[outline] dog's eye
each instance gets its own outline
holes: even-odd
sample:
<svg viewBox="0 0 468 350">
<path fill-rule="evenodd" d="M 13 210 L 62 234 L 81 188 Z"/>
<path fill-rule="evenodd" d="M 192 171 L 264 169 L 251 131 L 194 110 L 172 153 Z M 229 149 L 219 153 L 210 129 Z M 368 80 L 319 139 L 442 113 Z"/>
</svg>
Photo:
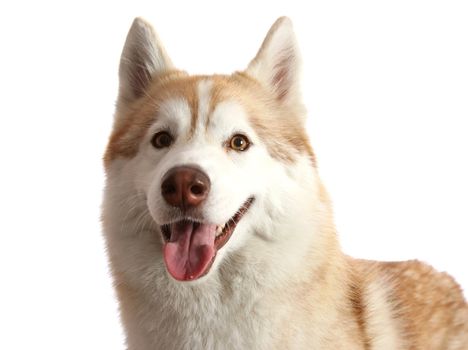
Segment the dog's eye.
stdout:
<svg viewBox="0 0 468 350">
<path fill-rule="evenodd" d="M 230 139 L 229 146 L 232 149 L 236 151 L 244 151 L 248 149 L 250 145 L 250 142 L 248 138 L 244 135 L 240 134 L 236 134 Z"/>
<path fill-rule="evenodd" d="M 151 142 L 154 147 L 159 149 L 168 147 L 172 144 L 173 140 L 173 138 L 169 133 L 165 131 L 162 131 L 155 134 L 152 139 Z"/>
</svg>

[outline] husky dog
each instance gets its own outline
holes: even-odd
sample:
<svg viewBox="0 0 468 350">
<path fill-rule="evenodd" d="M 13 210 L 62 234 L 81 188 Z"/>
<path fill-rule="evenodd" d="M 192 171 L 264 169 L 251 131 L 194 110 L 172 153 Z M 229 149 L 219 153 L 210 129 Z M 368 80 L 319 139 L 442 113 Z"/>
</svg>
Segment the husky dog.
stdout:
<svg viewBox="0 0 468 350">
<path fill-rule="evenodd" d="M 245 70 L 228 75 L 192 76 L 175 68 L 151 26 L 137 17 L 129 31 L 120 62 L 120 87 L 113 130 L 104 159 L 107 178 L 103 207 L 103 227 L 128 346 L 132 350 L 169 349 L 436 349 L 444 350 L 468 349 L 468 308 L 459 286 L 450 276 L 418 261 L 396 262 L 378 262 L 353 259 L 343 254 L 337 240 L 330 201 L 318 175 L 316 159 L 305 132 L 306 114 L 300 97 L 299 82 L 300 57 L 291 22 L 288 18 L 280 18 L 274 23 L 256 56 Z"/>
</svg>

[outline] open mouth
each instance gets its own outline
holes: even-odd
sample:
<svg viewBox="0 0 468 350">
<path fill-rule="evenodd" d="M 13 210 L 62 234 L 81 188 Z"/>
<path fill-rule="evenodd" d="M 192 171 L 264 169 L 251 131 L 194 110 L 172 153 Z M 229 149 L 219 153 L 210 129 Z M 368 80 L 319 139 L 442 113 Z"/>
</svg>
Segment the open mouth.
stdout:
<svg viewBox="0 0 468 350">
<path fill-rule="evenodd" d="M 237 225 L 244 215 L 248 210 L 255 199 L 251 196 L 226 223 L 222 225 L 218 225 L 185 219 L 169 224 L 161 226 L 161 230 L 164 241 L 164 258 L 167 270 L 175 280 L 183 281 L 194 280 L 206 275 L 209 271 L 214 261 L 217 251 L 225 245 L 232 235 Z"/>
</svg>

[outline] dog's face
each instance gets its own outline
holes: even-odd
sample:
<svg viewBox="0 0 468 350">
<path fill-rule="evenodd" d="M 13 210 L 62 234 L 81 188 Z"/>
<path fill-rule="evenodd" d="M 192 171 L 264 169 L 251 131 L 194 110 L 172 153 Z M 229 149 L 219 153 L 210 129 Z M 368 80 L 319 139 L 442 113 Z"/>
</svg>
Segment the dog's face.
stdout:
<svg viewBox="0 0 468 350">
<path fill-rule="evenodd" d="M 155 250 L 149 259 L 163 261 L 168 274 L 178 281 L 197 280 L 214 272 L 226 255 L 252 243 L 253 240 L 274 241 L 275 225 L 288 225 L 287 220 L 281 219 L 294 209 L 300 216 L 302 208 L 308 203 L 303 194 L 304 189 L 314 187 L 314 158 L 304 130 L 304 112 L 298 95 L 298 54 L 290 22 L 286 19 L 279 19 L 270 31 L 258 54 L 245 71 L 226 76 L 191 76 L 175 69 L 150 26 L 138 18 L 130 30 L 122 56 L 120 71 L 120 91 L 114 128 L 105 158 L 108 181 L 113 193 L 106 205 L 115 208 L 112 219 L 120 223 L 120 230 L 134 230 L 132 245 L 137 245 L 140 238 L 147 246 L 141 251 Z M 149 231 L 145 240 L 138 231 Z M 129 232 L 120 232 L 128 240 Z M 109 201 L 117 201 L 118 205 L 112 205 Z M 128 215 L 133 211 L 139 211 L 134 215 Z"/>
</svg>

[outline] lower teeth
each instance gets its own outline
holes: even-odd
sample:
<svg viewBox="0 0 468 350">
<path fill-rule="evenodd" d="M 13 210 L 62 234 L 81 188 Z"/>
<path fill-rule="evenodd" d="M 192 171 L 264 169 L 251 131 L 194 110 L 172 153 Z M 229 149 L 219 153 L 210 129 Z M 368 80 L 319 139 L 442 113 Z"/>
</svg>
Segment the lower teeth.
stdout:
<svg viewBox="0 0 468 350">
<path fill-rule="evenodd" d="M 224 224 L 223 226 L 218 226 L 216 232 L 216 236 L 218 236 L 222 234 L 224 228 Z"/>
</svg>

